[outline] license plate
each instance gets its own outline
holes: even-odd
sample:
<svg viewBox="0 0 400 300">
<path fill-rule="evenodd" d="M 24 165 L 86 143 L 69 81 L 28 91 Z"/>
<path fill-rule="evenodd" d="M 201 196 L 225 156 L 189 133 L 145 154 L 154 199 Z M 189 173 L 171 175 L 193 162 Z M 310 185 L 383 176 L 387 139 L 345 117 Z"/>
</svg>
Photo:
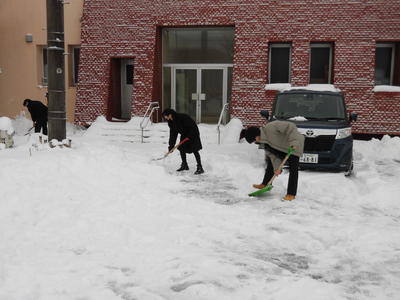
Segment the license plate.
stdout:
<svg viewBox="0 0 400 300">
<path fill-rule="evenodd" d="M 315 154 L 303 153 L 303 155 L 301 156 L 299 161 L 302 163 L 318 163 L 318 154 Z"/>
</svg>

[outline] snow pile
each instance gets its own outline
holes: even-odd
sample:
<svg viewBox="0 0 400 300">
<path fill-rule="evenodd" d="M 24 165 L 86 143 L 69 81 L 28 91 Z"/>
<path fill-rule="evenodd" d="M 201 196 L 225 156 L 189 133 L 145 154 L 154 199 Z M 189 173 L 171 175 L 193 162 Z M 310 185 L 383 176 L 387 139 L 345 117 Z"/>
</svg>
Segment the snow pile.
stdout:
<svg viewBox="0 0 400 300">
<path fill-rule="evenodd" d="M 0 117 L 0 130 L 5 131 L 6 131 L 8 135 L 12 135 L 14 132 L 14 128 L 13 128 L 11 119 L 10 119 L 7 117 Z"/>
<path fill-rule="evenodd" d="M 13 126 L 15 130 L 16 135 L 23 135 L 27 133 L 30 128 L 32 128 L 33 124 L 33 122 L 29 119 L 27 119 L 24 111 L 21 111 L 12 122 Z"/>
<path fill-rule="evenodd" d="M 15 118 L 11 120 L 12 127 L 15 129 L 15 134 L 21 136 L 23 136 L 29 132 L 34 134 L 33 124 L 32 120 L 27 118 L 26 117 L 25 111 L 21 111 Z M 82 135 L 85 131 L 83 127 L 66 122 L 66 132 L 67 136 L 78 135 Z"/>
<path fill-rule="evenodd" d="M 223 129 L 222 136 L 222 143 L 225 144 L 234 144 L 239 142 L 240 134 L 243 128 L 243 125 L 239 118 L 232 118 L 228 123 Z"/>
<path fill-rule="evenodd" d="M 75 135 L 83 135 L 86 131 L 86 129 L 82 126 L 77 125 L 67 122 L 66 125 L 66 133 L 67 137 L 69 137 Z"/>
<path fill-rule="evenodd" d="M 14 143 L 13 139 L 14 131 L 11 120 L 7 117 L 0 117 L 0 150 L 2 150 L 6 148 L 10 148 L 12 147 Z"/>
<path fill-rule="evenodd" d="M 363 154 L 367 160 L 376 161 L 391 160 L 400 161 L 400 137 L 391 137 L 385 134 L 381 140 L 377 139 L 372 139 L 368 144 L 368 148 L 364 149 Z"/>
<path fill-rule="evenodd" d="M 87 137 L 91 136 L 95 136 L 99 134 L 99 132 L 101 132 L 102 125 L 106 124 L 107 122 L 106 118 L 103 116 L 98 116 L 95 121 L 91 124 L 89 128 L 86 130 L 85 135 Z"/>
</svg>

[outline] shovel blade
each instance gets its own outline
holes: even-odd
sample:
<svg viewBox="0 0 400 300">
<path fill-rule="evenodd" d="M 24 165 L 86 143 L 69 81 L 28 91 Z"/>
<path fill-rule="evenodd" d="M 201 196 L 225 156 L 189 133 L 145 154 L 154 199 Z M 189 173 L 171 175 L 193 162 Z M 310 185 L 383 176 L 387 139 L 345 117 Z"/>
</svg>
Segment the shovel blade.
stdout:
<svg viewBox="0 0 400 300">
<path fill-rule="evenodd" d="M 156 161 L 161 160 L 165 158 L 165 156 L 163 157 L 157 158 L 153 158 L 152 161 Z"/>
<path fill-rule="evenodd" d="M 271 185 L 267 185 L 267 186 L 261 189 L 257 190 L 256 191 L 249 194 L 247 195 L 250 196 L 257 196 L 262 194 L 271 190 L 273 186 Z"/>
<path fill-rule="evenodd" d="M 155 161 L 164 159 L 171 153 L 167 153 L 163 156 L 158 158 L 153 158 L 152 161 Z"/>
</svg>

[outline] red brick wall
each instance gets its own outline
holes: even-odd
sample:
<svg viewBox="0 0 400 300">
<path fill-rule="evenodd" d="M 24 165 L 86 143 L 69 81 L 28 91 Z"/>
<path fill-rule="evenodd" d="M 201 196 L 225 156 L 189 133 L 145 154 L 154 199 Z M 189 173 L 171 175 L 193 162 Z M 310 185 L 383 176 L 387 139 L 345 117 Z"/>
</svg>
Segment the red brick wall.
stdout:
<svg viewBox="0 0 400 300">
<path fill-rule="evenodd" d="M 250 0 L 161 0 L 143 1 L 121 0 L 85 0 L 82 24 L 82 39 L 80 77 L 78 88 L 76 108 L 76 122 L 91 122 L 99 115 L 105 115 L 110 79 L 110 56 L 129 56 L 135 59 L 133 112 L 138 115 L 143 114 L 149 102 L 161 99 L 161 70 L 159 28 L 171 26 L 235 26 L 235 45 L 231 109 L 231 115 L 240 118 L 247 125 L 256 125 L 263 121 L 258 112 L 261 107 L 270 109 L 275 92 L 264 90 L 268 75 L 268 43 L 272 41 L 292 42 L 291 81 L 292 86 L 303 86 L 309 83 L 309 42 L 334 42 L 334 57 L 333 84 L 345 93 L 348 109 L 359 113 L 359 120 L 353 124 L 356 133 L 383 133 L 400 134 L 400 93 L 373 93 L 375 46 L 377 41 L 400 41 L 400 0 L 394 0 L 319 0 L 286 0 L 272 1 Z"/>
</svg>

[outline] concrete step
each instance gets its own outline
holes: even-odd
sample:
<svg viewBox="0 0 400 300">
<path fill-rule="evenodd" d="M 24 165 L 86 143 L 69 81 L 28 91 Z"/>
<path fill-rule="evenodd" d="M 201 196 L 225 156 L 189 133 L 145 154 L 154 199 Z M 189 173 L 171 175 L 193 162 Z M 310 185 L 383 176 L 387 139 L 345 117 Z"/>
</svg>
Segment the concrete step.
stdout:
<svg viewBox="0 0 400 300">
<path fill-rule="evenodd" d="M 169 133 L 169 129 L 167 123 L 149 123 L 145 129 L 141 129 L 139 120 L 142 120 L 139 118 L 135 118 L 130 121 L 125 123 L 119 122 L 109 122 L 104 119 L 97 123 L 93 129 L 89 134 L 93 137 L 99 136 L 108 140 L 118 142 L 118 141 L 122 142 L 141 143 L 142 141 L 142 133 L 143 135 L 143 142 L 166 143 L 168 142 Z"/>
</svg>

